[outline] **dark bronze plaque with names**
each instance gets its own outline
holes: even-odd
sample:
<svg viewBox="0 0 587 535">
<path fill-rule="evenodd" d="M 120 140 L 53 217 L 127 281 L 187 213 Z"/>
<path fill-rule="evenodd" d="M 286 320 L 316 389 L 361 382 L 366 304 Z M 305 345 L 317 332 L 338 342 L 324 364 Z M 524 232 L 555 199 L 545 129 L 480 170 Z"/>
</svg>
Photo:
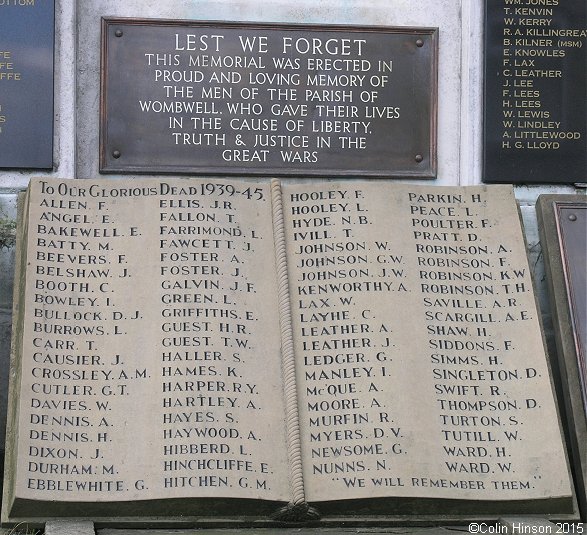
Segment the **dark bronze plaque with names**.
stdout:
<svg viewBox="0 0 587 535">
<path fill-rule="evenodd" d="M 584 520 L 587 516 L 587 423 L 587 197 L 583 195 L 541 195 L 538 200 L 537 208 L 540 236 L 548 279 L 549 291 L 563 394 L 577 484 L 577 494 Z"/>
<path fill-rule="evenodd" d="M 21 0 L 0 2 L 0 168 L 25 168 L 48 169 L 53 167 L 53 145 L 54 17 L 54 0 Z"/>
<path fill-rule="evenodd" d="M 103 19 L 102 31 L 100 171 L 104 173 L 167 173 L 305 176 L 354 176 L 434 178 L 436 174 L 437 56 L 438 33 L 436 29 L 339 26 L 324 26 L 123 19 Z"/>
<path fill-rule="evenodd" d="M 485 32 L 484 154 L 483 182 L 534 183 L 579 183 L 587 181 L 587 37 L 587 1 L 579 0 L 485 0 L 486 17 Z"/>
</svg>

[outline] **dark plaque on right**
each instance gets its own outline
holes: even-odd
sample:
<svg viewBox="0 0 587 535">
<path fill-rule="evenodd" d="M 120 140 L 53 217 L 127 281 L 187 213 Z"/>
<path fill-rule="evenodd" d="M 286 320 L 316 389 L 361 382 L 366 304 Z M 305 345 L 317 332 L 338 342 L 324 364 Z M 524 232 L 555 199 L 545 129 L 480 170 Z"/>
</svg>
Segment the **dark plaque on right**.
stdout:
<svg viewBox="0 0 587 535">
<path fill-rule="evenodd" d="M 483 181 L 489 183 L 578 183 L 587 181 L 587 4 L 584 0 L 485 0 L 485 61 Z"/>
<path fill-rule="evenodd" d="M 587 312 L 587 197 L 583 195 L 540 195 L 536 207 L 542 250 L 545 263 L 557 352 L 567 424 L 578 498 L 583 520 L 587 519 Z"/>
</svg>

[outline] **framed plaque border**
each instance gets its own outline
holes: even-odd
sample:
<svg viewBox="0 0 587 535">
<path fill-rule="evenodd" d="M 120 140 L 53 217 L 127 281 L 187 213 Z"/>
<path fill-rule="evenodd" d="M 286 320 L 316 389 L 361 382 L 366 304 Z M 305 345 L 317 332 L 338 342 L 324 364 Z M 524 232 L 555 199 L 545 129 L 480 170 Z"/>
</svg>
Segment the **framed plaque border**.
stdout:
<svg viewBox="0 0 587 535">
<path fill-rule="evenodd" d="M 437 175 L 438 74 L 438 28 L 424 27 L 408 27 L 307 24 L 219 21 L 102 17 L 102 28 L 100 79 L 100 125 L 99 172 L 103 174 L 117 173 L 126 174 L 187 174 L 204 176 L 297 177 L 341 177 L 435 179 Z M 358 33 L 380 33 L 418 36 L 423 35 L 427 36 L 431 45 L 428 73 L 430 85 L 427 91 L 430 109 L 427 127 L 429 142 L 428 150 L 422 154 L 416 155 L 414 171 L 396 170 L 383 171 L 364 168 L 345 169 L 292 167 L 287 164 L 281 166 L 262 167 L 242 166 L 237 163 L 216 165 L 209 162 L 198 164 L 196 155 L 193 165 L 162 163 L 158 165 L 126 165 L 110 144 L 109 133 L 109 90 L 110 74 L 108 69 L 109 49 L 109 34 L 115 26 L 122 28 L 129 26 L 185 27 L 194 28 L 213 28 L 255 30 L 311 31 Z"/>
</svg>

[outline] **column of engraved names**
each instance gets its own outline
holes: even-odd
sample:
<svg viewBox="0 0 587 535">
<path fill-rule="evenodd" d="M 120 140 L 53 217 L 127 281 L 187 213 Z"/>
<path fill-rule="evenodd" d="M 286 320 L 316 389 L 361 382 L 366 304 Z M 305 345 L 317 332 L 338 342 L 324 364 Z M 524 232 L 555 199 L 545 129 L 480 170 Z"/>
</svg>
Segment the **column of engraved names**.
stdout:
<svg viewBox="0 0 587 535">
<path fill-rule="evenodd" d="M 239 192 L 232 184 L 206 183 L 180 186 L 161 183 L 159 204 L 160 316 L 161 408 L 160 419 L 162 439 L 162 487 L 187 491 L 234 488 L 246 493 L 249 489 L 261 496 L 271 490 L 274 465 L 264 452 L 271 437 L 267 430 L 270 421 L 260 418 L 270 396 L 258 373 L 263 368 L 275 365 L 255 361 L 263 342 L 261 308 L 271 304 L 257 297 L 257 270 L 252 260 L 260 255 L 270 260 L 271 253 L 263 250 L 260 243 L 271 244 L 268 227 L 252 228 L 242 214 L 258 205 L 265 210 L 268 205 L 264 190 L 252 188 Z"/>
<path fill-rule="evenodd" d="M 531 287 L 524 261 L 512 254 L 512 245 L 496 218 L 489 219 L 488 198 L 484 193 L 428 194 L 409 192 L 407 208 L 412 225 L 421 299 L 426 325 L 429 371 L 438 409 L 438 445 L 442 468 L 438 480 L 428 476 L 412 478 L 412 486 L 430 487 L 434 484 L 478 491 L 518 491 L 530 489 L 541 474 L 537 467 L 531 480 L 517 461 L 517 447 L 524 438 L 523 426 L 528 412 L 535 411 L 539 402 L 520 393 L 520 382 L 534 383 L 538 375 L 536 368 L 527 367 L 514 356 L 520 342 L 509 326 L 520 327 L 532 319 L 527 300 Z M 525 393 L 533 390 L 530 386 L 521 388 Z"/>
<path fill-rule="evenodd" d="M 20 83 L 22 80 L 22 75 L 18 63 L 15 63 L 13 50 L 0 50 L 0 87 L 10 84 Z M 5 124 L 8 123 L 9 118 L 8 111 L 2 101 L 0 99 L 0 135 L 3 134 Z"/>
<path fill-rule="evenodd" d="M 503 60 L 502 107 L 503 119 L 502 148 L 511 150 L 542 151 L 555 151 L 566 145 L 580 143 L 584 136 L 584 122 L 580 123 L 581 117 L 568 112 L 575 103 L 562 101 L 566 83 L 576 83 L 581 73 L 575 71 L 569 59 L 577 56 L 587 42 L 587 28 L 576 26 L 579 19 L 567 13 L 577 9 L 572 2 L 567 3 L 556 0 L 503 0 Z M 564 28 L 566 20 L 570 26 Z"/>
<path fill-rule="evenodd" d="M 31 376 L 24 379 L 31 389 L 30 419 L 26 433 L 30 443 L 25 461 L 28 488 L 47 493 L 48 498 L 56 491 L 75 493 L 126 492 L 128 488 L 119 459 L 112 449 L 124 432 L 111 418 L 111 411 L 122 402 L 135 385 L 147 377 L 147 370 L 124 365 L 125 356 L 116 350 L 120 339 L 125 338 L 128 321 L 139 321 L 141 313 L 113 297 L 114 288 L 132 275 L 125 256 L 116 252 L 119 242 L 138 234 L 137 229 L 124 227 L 110 214 L 108 192 L 99 188 L 79 186 L 73 182 L 41 182 L 31 198 L 31 212 L 39 213 L 34 228 L 30 229 L 29 253 L 35 261 L 27 276 L 27 288 L 31 288 L 26 300 L 33 308 L 25 323 L 25 355 L 30 352 Z"/>
<path fill-rule="evenodd" d="M 408 292 L 402 267 L 403 259 L 388 242 L 364 239 L 372 224 L 363 191 L 350 186 L 346 189 L 334 187 L 330 190 L 309 192 L 299 191 L 288 194 L 293 256 L 292 281 L 296 331 L 300 353 L 299 382 L 302 424 L 310 450 L 307 474 L 326 485 L 333 483 L 339 488 L 403 487 L 401 478 L 393 476 L 396 459 L 406 454 L 401 420 L 394 407 L 394 383 L 396 351 L 393 332 L 396 327 L 389 315 L 384 313 L 385 304 Z"/>
<path fill-rule="evenodd" d="M 9 50 L 0 50 L 0 84 L 17 83 L 21 81 L 21 73 L 16 70 L 14 61 L 12 55 L 14 54 Z M 8 111 L 2 101 L 0 101 L 0 135 L 2 134 L 6 123 L 8 122 Z"/>
</svg>

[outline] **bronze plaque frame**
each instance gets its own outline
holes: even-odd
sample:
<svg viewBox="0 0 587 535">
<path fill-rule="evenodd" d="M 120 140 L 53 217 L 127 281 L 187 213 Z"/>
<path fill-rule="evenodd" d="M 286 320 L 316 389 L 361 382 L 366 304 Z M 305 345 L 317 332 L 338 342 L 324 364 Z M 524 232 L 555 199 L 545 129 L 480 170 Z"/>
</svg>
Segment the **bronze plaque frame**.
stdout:
<svg viewBox="0 0 587 535">
<path fill-rule="evenodd" d="M 385 177 L 433 179 L 436 175 L 436 157 L 438 30 L 433 28 L 405 28 L 216 22 L 169 20 L 103 18 L 102 25 L 101 105 L 100 112 L 100 173 L 155 173 L 216 175 Z"/>
<path fill-rule="evenodd" d="M 569 312 L 573 329 L 573 338 L 579 367 L 581 387 L 584 408 L 587 415 L 587 284 L 586 280 L 587 272 L 586 268 L 587 260 L 587 203 L 572 202 L 566 203 L 555 202 L 557 228 L 562 257 L 564 261 L 563 269 L 565 289 L 569 299 Z"/>
<path fill-rule="evenodd" d="M 556 344 L 558 369 L 560 373 L 561 389 L 564 401 L 566 425 L 570 444 L 577 496 L 583 521 L 587 518 L 587 425 L 587 283 L 587 197 L 583 195 L 562 195 L 552 194 L 539 196 L 536 208 L 541 244 L 544 257 Z"/>
</svg>

